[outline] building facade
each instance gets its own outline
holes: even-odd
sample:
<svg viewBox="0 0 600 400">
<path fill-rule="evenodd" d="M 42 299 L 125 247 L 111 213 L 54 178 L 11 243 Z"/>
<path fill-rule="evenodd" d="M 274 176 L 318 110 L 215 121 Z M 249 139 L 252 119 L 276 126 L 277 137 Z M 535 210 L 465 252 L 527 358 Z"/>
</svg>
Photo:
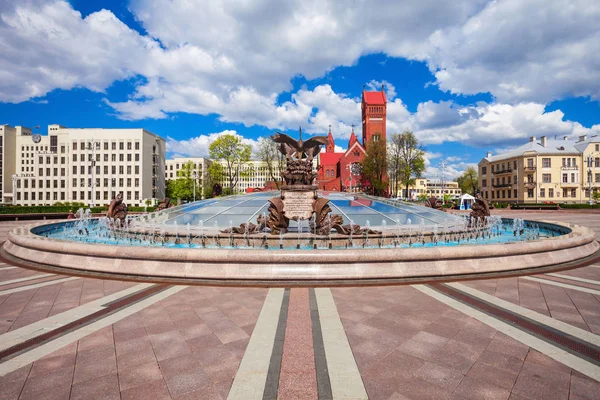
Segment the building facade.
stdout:
<svg viewBox="0 0 600 400">
<path fill-rule="evenodd" d="M 251 160 L 244 163 L 241 168 L 241 172 L 234 189 L 234 193 L 243 193 L 251 189 L 262 189 L 266 187 L 269 181 L 272 181 L 267 165 L 263 161 Z M 205 158 L 181 157 L 166 160 L 165 180 L 177 179 L 177 173 L 186 163 L 190 161 L 194 163 L 198 178 L 198 186 L 203 193 L 210 183 L 208 168 L 213 161 Z M 229 180 L 226 175 L 219 184 L 224 188 L 228 188 L 230 185 Z M 219 161 L 223 168 L 226 168 L 226 161 Z"/>
<path fill-rule="evenodd" d="M 368 144 L 372 141 L 386 141 L 387 100 L 383 86 L 381 91 L 369 91 L 363 90 L 361 106 L 362 120 L 362 144 L 358 141 L 353 128 L 348 143 L 348 149 L 344 152 L 335 152 L 335 143 L 330 127 L 325 152 L 319 153 L 317 171 L 318 175 L 317 182 L 320 190 L 355 192 L 363 191 L 368 192 L 370 188 L 370 182 L 363 177 L 361 165 L 368 150 Z"/>
<path fill-rule="evenodd" d="M 208 185 L 209 179 L 209 172 L 208 170 L 211 163 L 211 160 L 199 157 L 175 157 L 175 158 L 165 160 L 165 180 L 167 184 L 172 180 L 176 180 L 178 176 L 178 172 L 182 170 L 183 166 L 189 162 L 193 163 L 193 167 L 192 172 L 196 172 L 197 188 L 197 198 L 202 198 L 204 192 L 204 188 Z"/>
<path fill-rule="evenodd" d="M 415 184 L 409 187 L 409 196 L 406 196 L 406 188 L 399 188 L 398 196 L 406 198 L 407 197 L 414 200 L 418 198 L 421 195 L 440 197 L 443 195 L 449 195 L 453 197 L 459 197 L 462 195 L 462 191 L 456 181 L 442 181 L 438 179 L 416 178 Z"/>
<path fill-rule="evenodd" d="M 566 136 L 562 140 L 552 139 L 542 136 L 539 141 L 533 136 L 528 143 L 502 154 L 494 155 L 490 153 L 478 163 L 479 175 L 479 186 L 484 198 L 491 202 L 528 203 L 584 203 L 589 201 L 593 192 L 600 189 L 600 135 L 590 136 L 581 136 L 576 140 L 569 140 Z"/>
<path fill-rule="evenodd" d="M 165 192 L 164 172 L 166 147 L 164 139 L 143 129 L 68 128 L 60 125 L 49 125 L 47 135 L 32 134 L 31 130 L 19 127 L 12 129 L 3 126 L 3 154 L 14 154 L 14 161 L 3 156 L 2 182 L 3 186 L 2 198 L 3 202 L 19 205 L 51 205 L 58 202 L 80 202 L 90 206 L 108 205 L 118 193 L 122 193 L 125 204 L 133 206 L 143 206 L 147 200 L 155 201 L 164 198 Z M 12 184 L 6 185 L 8 179 Z"/>
</svg>

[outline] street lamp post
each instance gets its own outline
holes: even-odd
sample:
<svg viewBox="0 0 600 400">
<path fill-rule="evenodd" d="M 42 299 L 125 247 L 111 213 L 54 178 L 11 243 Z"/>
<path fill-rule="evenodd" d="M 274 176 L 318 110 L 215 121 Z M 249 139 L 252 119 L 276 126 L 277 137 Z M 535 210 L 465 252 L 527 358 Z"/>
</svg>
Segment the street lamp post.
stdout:
<svg viewBox="0 0 600 400">
<path fill-rule="evenodd" d="M 588 204 L 593 206 L 592 187 L 592 167 L 593 159 L 591 155 L 587 157 L 588 175 L 589 198 L 589 200 Z"/>
<path fill-rule="evenodd" d="M 95 207 L 94 198 L 95 200 L 95 193 L 94 189 L 96 185 L 95 180 L 95 164 L 96 166 L 95 153 L 96 148 L 100 143 L 100 141 L 93 139 L 89 139 L 87 142 L 87 146 L 91 153 L 91 180 L 90 184 L 91 202 L 91 208 Z"/>
<path fill-rule="evenodd" d="M 12 175 L 13 189 L 13 205 L 16 205 L 16 183 L 18 178 L 17 175 Z"/>
<path fill-rule="evenodd" d="M 194 170 L 192 174 L 193 180 L 193 200 L 195 203 L 196 199 L 196 184 L 197 174 L 195 170 Z"/>
</svg>

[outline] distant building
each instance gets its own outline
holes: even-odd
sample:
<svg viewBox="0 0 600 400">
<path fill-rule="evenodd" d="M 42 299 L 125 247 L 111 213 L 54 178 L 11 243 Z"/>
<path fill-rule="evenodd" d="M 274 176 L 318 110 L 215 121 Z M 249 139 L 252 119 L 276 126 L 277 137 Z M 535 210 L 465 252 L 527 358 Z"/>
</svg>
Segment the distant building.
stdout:
<svg viewBox="0 0 600 400">
<path fill-rule="evenodd" d="M 18 126 L 0 125 L 0 151 L 2 155 L 0 177 L 1 196 L 4 203 L 23 205 L 51 205 L 58 202 L 80 202 L 91 206 L 108 205 L 117 193 L 122 193 L 124 201 L 129 205 L 142 207 L 148 199 L 153 201 L 164 198 L 165 190 L 164 172 L 165 142 L 163 138 L 141 128 L 136 129 L 69 128 L 59 125 L 48 125 L 48 135 L 32 134 L 31 129 Z"/>
<path fill-rule="evenodd" d="M 175 157 L 175 158 L 165 160 L 165 179 L 166 183 L 172 180 L 176 180 L 178 176 L 178 172 L 182 169 L 185 164 L 191 161 L 195 167 L 191 170 L 196 172 L 197 182 L 198 187 L 197 198 L 202 198 L 204 192 L 204 188 L 208 185 L 209 179 L 209 167 L 212 161 L 206 158 L 196 157 Z"/>
<path fill-rule="evenodd" d="M 589 201 L 592 192 L 600 189 L 600 135 L 590 136 L 580 136 L 577 141 L 568 140 L 566 136 L 562 140 L 550 139 L 543 135 L 539 140 L 532 136 L 529 142 L 510 151 L 496 155 L 489 153 L 478 163 L 479 175 L 479 186 L 484 198 L 491 202 L 534 203 L 545 202 L 568 203 L 581 203 Z"/>
<path fill-rule="evenodd" d="M 416 199 L 421 195 L 440 197 L 443 195 L 449 195 L 453 197 L 458 197 L 462 195 L 461 189 L 456 181 L 445 181 L 423 178 L 417 178 L 414 185 L 409 186 L 409 192 L 407 196 L 406 192 L 406 188 L 399 187 L 398 196 L 404 198 Z"/>
<path fill-rule="evenodd" d="M 362 144 L 358 141 L 353 128 L 348 143 L 348 149 L 344 152 L 335 152 L 335 142 L 330 128 L 328 134 L 328 141 L 324 152 L 320 153 L 318 157 L 318 174 L 317 181 L 319 189 L 328 191 L 367 192 L 371 189 L 369 181 L 364 178 L 362 171 L 362 163 L 368 150 L 367 146 L 370 141 L 386 141 L 386 118 L 387 100 L 383 86 L 381 91 L 369 91 L 363 90 L 361 107 L 362 117 Z"/>
</svg>

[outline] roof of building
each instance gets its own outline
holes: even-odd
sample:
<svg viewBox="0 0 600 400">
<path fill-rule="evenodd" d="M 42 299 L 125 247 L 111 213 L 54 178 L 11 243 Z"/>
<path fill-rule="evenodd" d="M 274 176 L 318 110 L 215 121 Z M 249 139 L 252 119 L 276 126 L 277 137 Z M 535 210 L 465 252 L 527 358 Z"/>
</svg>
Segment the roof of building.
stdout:
<svg viewBox="0 0 600 400">
<path fill-rule="evenodd" d="M 546 146 L 542 145 L 541 140 L 534 140 L 501 154 L 496 155 L 489 157 L 484 157 L 482 161 L 485 160 L 489 162 L 493 162 L 522 156 L 526 153 L 530 152 L 534 152 L 541 155 L 563 155 L 581 154 L 590 142 L 600 142 L 600 135 L 595 135 L 577 142 L 569 140 L 546 139 Z"/>
<path fill-rule="evenodd" d="M 386 103 L 386 99 L 385 92 L 383 91 L 363 91 L 363 101 L 369 104 L 384 104 Z"/>
<path fill-rule="evenodd" d="M 319 153 L 319 164 L 322 165 L 332 165 L 337 164 L 339 160 L 344 154 L 345 153 Z"/>
</svg>

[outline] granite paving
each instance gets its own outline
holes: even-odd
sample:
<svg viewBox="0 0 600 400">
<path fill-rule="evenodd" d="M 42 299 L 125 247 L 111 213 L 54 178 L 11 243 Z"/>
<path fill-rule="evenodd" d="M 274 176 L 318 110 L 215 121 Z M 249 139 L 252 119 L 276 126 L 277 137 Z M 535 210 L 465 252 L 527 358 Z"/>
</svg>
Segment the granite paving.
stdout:
<svg viewBox="0 0 600 400">
<path fill-rule="evenodd" d="M 598 399 L 599 382 L 524 344 L 515 338 L 441 302 L 409 285 L 335 288 L 331 290 L 348 343 L 370 399 Z M 147 307 L 0 378 L 0 399 L 226 399 L 253 331 L 269 289 L 190 286 Z M 462 281 L 466 286 L 600 336 L 600 295 L 581 291 L 577 288 L 600 290 L 600 263 L 591 266 L 535 276 L 546 281 L 532 281 L 522 277 L 509 277 Z M 29 289 L 29 285 L 66 276 L 60 275 L 6 284 L 1 283 L 35 276 L 44 273 L 0 263 L 0 289 L 17 287 L 25 290 L 0 296 L 0 334 L 21 328 L 136 285 L 132 282 L 89 278 L 80 278 Z M 278 398 L 317 398 L 308 288 L 291 289 Z M 498 212 L 506 216 L 560 221 L 586 225 L 600 234 L 600 214 L 580 212 L 522 212 L 502 210 Z M 23 221 L 0 222 L 0 241 L 5 240 L 8 231 Z M 553 283 L 567 283 L 575 288 L 556 287 Z"/>
</svg>

